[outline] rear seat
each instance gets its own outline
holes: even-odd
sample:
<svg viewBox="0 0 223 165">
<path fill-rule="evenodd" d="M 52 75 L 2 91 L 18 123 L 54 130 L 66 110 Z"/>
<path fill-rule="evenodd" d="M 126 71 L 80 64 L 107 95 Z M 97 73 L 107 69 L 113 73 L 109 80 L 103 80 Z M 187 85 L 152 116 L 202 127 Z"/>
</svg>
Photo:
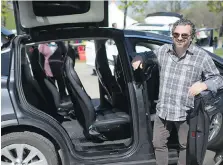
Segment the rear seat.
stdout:
<svg viewBox="0 0 223 165">
<path fill-rule="evenodd" d="M 46 101 L 51 108 L 49 109 L 56 109 L 56 112 L 60 114 L 60 115 L 67 116 L 73 109 L 73 105 L 70 99 L 65 101 L 60 99 L 60 95 L 55 85 L 46 75 L 44 71 L 39 62 L 39 52 L 37 48 L 35 48 L 33 52 L 33 53 L 30 54 L 30 56 L 26 55 L 27 59 L 27 61 L 30 61 L 29 65 L 30 73 L 32 73 L 32 79 L 36 81 L 39 86 L 39 91 L 40 89 L 42 93 L 45 98 Z"/>
</svg>

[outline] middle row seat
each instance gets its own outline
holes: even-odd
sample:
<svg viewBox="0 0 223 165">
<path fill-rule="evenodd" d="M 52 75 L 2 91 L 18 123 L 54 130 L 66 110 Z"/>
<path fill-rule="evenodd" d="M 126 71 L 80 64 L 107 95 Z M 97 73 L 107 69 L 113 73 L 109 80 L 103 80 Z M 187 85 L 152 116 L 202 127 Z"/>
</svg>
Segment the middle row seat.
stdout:
<svg viewBox="0 0 223 165">
<path fill-rule="evenodd" d="M 28 56 L 27 54 L 27 60 L 29 60 L 31 65 L 30 66 L 30 72 L 32 72 L 33 78 L 34 79 L 37 81 L 42 92 L 49 105 L 53 108 L 54 106 L 57 110 L 57 114 L 58 113 L 61 115 L 66 116 L 70 113 L 69 112 L 73 110 L 73 105 L 70 99 L 62 100 L 61 101 L 60 94 L 57 88 L 52 80 L 51 81 L 49 77 L 47 77 L 39 61 L 39 52 L 37 48 L 34 48 L 34 51 Z"/>
</svg>

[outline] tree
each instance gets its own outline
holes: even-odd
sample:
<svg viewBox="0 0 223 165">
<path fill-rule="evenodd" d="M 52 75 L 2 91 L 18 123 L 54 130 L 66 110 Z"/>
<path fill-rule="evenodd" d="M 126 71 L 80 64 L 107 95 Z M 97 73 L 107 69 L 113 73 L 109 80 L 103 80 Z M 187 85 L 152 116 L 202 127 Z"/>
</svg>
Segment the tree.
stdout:
<svg viewBox="0 0 223 165">
<path fill-rule="evenodd" d="M 220 15 L 216 15 L 215 13 L 209 11 L 207 4 L 201 1 L 192 1 L 191 3 L 190 1 L 190 6 L 182 10 L 182 15 L 183 13 L 184 17 L 192 21 L 196 26 L 196 28 L 202 28 L 202 25 L 205 25 L 205 27 L 215 28 L 219 27 L 221 23 L 220 22 L 221 18 Z"/>
<path fill-rule="evenodd" d="M 126 19 L 129 6 L 130 7 L 136 12 L 139 13 L 143 14 L 144 10 L 145 3 L 146 5 L 148 2 L 148 0 L 139 1 L 125 0 L 121 0 L 121 5 L 119 5 L 119 9 L 124 10 L 124 29 L 126 26 Z"/>
<path fill-rule="evenodd" d="M 208 6 L 210 11 L 218 14 L 221 13 L 222 15 L 222 20 L 221 23 L 222 21 L 219 33 L 219 37 L 222 37 L 223 35 L 223 2 L 221 1 L 208 1 L 207 6 Z"/>
<path fill-rule="evenodd" d="M 6 26 L 6 21 L 10 11 L 10 7 L 8 3 L 8 1 L 2 1 L 1 4 L 1 10 L 2 24 L 4 26 Z"/>
<path fill-rule="evenodd" d="M 150 11 L 150 13 L 155 12 L 173 12 L 180 13 L 185 9 L 189 7 L 190 7 L 191 2 L 189 1 L 180 0 L 178 1 L 152 1 L 152 2 L 149 7 L 151 8 L 147 11 Z"/>
</svg>

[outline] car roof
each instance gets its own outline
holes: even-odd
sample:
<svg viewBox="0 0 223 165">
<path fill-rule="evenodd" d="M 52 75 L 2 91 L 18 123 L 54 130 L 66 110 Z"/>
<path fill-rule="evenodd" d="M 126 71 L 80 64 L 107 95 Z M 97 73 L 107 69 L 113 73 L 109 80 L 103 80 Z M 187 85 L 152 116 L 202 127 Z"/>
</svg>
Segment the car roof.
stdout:
<svg viewBox="0 0 223 165">
<path fill-rule="evenodd" d="M 156 12 L 154 13 L 149 14 L 145 17 L 158 16 L 163 16 L 176 17 L 181 18 L 184 16 L 182 15 L 177 13 L 171 12 Z"/>
<path fill-rule="evenodd" d="M 144 37 L 153 39 L 162 41 L 166 41 L 172 43 L 172 38 L 168 36 L 154 33 L 143 31 L 128 30 L 124 30 L 124 34 L 126 37 L 135 36 L 142 36 Z"/>
<path fill-rule="evenodd" d="M 217 28 L 201 28 L 196 30 L 198 31 L 196 32 L 202 31 L 206 31 L 215 30 Z"/>
</svg>

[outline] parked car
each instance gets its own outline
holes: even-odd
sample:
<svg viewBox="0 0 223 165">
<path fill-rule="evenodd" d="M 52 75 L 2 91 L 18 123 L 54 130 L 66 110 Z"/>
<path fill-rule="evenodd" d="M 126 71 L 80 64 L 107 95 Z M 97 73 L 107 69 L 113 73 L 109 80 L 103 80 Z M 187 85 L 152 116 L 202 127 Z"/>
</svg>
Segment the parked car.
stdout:
<svg viewBox="0 0 223 165">
<path fill-rule="evenodd" d="M 145 19 L 145 23 L 136 23 L 131 26 L 127 27 L 127 29 L 133 30 L 150 32 L 154 33 L 159 34 L 170 36 L 172 36 L 171 31 L 173 23 L 174 23 L 178 20 L 182 18 L 183 16 L 179 14 L 171 12 L 155 12 L 157 13 L 152 13 L 147 15 Z M 164 20 L 166 21 L 163 21 Z"/>
<path fill-rule="evenodd" d="M 200 28 L 202 29 L 198 29 L 196 32 L 196 44 L 201 47 L 205 49 L 206 50 L 207 50 L 212 53 L 214 52 L 214 30 L 216 29 L 212 28 Z"/>
<path fill-rule="evenodd" d="M 108 2 L 104 1 L 51 1 L 13 1 L 14 9 L 16 14 L 17 36 L 12 40 L 9 65 L 9 74 L 2 74 L 1 83 L 1 124 L 2 128 L 1 143 L 1 164 L 42 164 L 47 165 L 102 164 L 156 164 L 152 142 L 153 122 L 156 109 L 155 108 L 158 91 L 158 75 L 157 64 L 153 62 L 144 75 L 141 70 L 133 71 L 131 61 L 137 51 L 137 47 L 152 50 L 166 43 L 173 43 L 170 37 L 152 33 L 108 28 L 107 14 L 108 10 Z M 100 99 L 100 105 L 95 108 L 90 97 L 87 93 L 75 70 L 74 62 L 68 55 L 65 59 L 63 72 L 70 99 L 65 102 L 61 102 L 56 88 L 42 70 L 37 49 L 28 55 L 25 50 L 27 46 L 35 46 L 39 43 L 60 40 L 70 40 L 73 39 L 84 39 L 95 40 L 96 64 L 96 71 L 99 79 Z M 191 111 L 195 112 L 193 118 L 188 118 L 189 123 L 193 121 L 197 124 L 191 124 L 188 139 L 188 149 L 189 159 L 201 165 L 207 148 L 218 153 L 222 150 L 223 142 L 222 136 L 223 132 L 222 120 L 223 106 L 223 90 L 219 90 L 214 97 L 211 92 L 196 99 L 208 98 L 204 108 L 202 100 L 197 107 Z M 177 163 L 179 150 L 176 132 L 172 134 L 168 145 L 169 149 L 169 163 Z M 114 40 L 119 55 L 114 57 L 114 74 L 111 73 L 108 63 L 106 47 L 108 40 Z M 211 53 L 210 54 L 219 70 L 223 76 L 223 59 Z M 2 60 L 2 64 L 8 62 Z"/>
<path fill-rule="evenodd" d="M 1 50 L 8 47 L 10 43 L 10 42 L 15 35 L 12 31 L 9 30 L 2 26 L 1 27 Z"/>
</svg>

